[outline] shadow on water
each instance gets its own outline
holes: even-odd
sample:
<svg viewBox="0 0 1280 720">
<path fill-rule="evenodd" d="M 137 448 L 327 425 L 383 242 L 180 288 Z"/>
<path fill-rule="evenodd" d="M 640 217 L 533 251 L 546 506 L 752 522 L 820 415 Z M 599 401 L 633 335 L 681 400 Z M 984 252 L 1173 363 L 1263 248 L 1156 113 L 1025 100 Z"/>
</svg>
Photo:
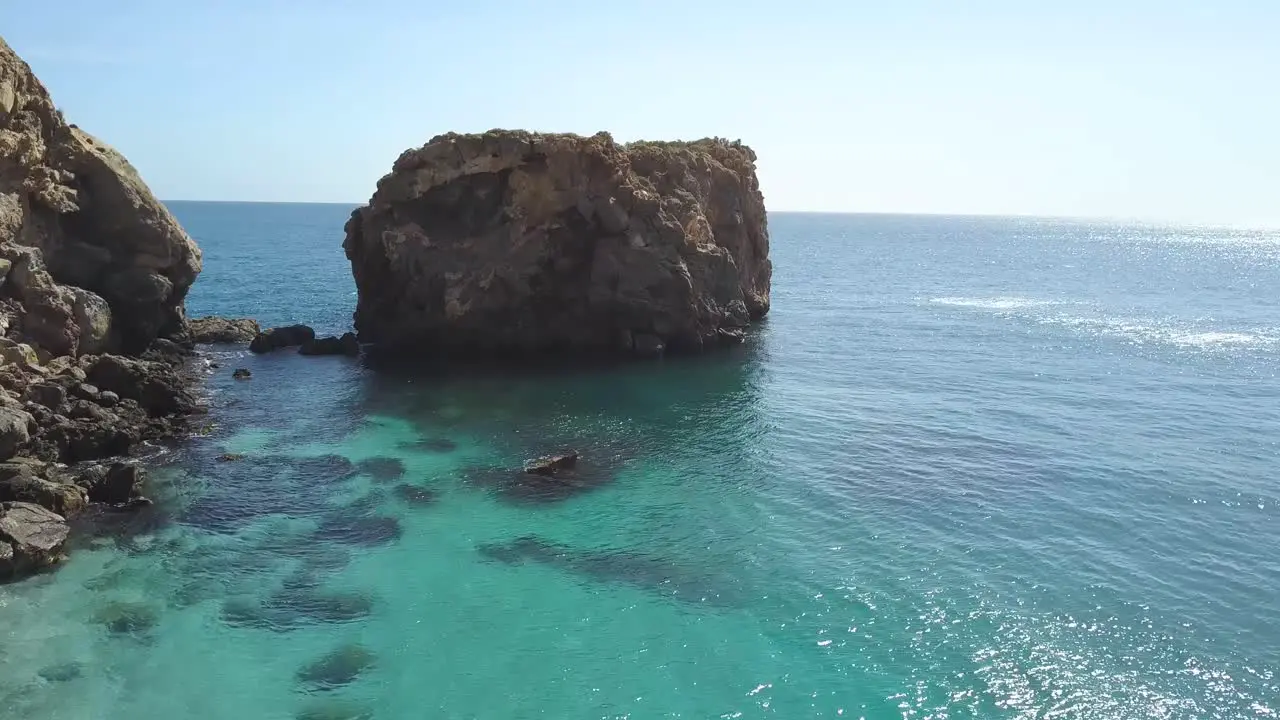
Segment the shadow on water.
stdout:
<svg viewBox="0 0 1280 720">
<path fill-rule="evenodd" d="M 630 550 L 599 550 L 575 548 L 549 542 L 535 536 L 524 536 L 505 543 L 483 544 L 477 547 L 478 553 L 487 560 L 509 565 L 532 563 L 555 568 L 597 583 L 622 584 L 683 602 L 718 607 L 737 607 L 740 603 L 730 585 L 708 573 L 698 571 L 668 559 Z"/>
</svg>

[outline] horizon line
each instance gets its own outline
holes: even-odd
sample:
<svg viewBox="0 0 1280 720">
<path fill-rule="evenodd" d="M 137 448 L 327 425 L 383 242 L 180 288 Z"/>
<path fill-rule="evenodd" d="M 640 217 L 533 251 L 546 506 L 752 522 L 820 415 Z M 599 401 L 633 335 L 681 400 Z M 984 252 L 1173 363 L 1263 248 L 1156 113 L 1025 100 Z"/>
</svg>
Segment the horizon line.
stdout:
<svg viewBox="0 0 1280 720">
<path fill-rule="evenodd" d="M 1176 220 L 1145 217 L 1063 215 L 1024 213 L 951 212 L 943 211 L 878 211 L 844 210 L 782 209 L 772 210 L 766 207 L 766 212 L 774 214 L 904 217 L 1047 220 L 1075 222 L 1094 222 L 1139 225 L 1163 225 L 1183 227 L 1217 228 L 1243 230 L 1280 230 L 1280 220 L 1254 223 L 1240 222 Z M 212 200 L 185 199 L 162 199 L 162 203 L 265 205 L 334 205 L 358 207 L 368 202 L 319 201 Z"/>
</svg>

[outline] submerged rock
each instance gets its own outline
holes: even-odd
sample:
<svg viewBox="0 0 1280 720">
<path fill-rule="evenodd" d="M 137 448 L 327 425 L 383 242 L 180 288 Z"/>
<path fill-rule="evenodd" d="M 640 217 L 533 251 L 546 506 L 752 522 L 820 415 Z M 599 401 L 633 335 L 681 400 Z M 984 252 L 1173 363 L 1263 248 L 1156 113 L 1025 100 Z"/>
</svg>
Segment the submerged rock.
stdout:
<svg viewBox="0 0 1280 720">
<path fill-rule="evenodd" d="M 456 442 L 447 438 L 423 438 L 418 440 L 401 442 L 396 445 L 401 449 L 433 453 L 446 453 L 455 451 L 458 446 Z"/>
<path fill-rule="evenodd" d="M 148 632 L 159 622 L 159 613 L 157 609 L 148 604 L 128 602 L 113 602 L 102 608 L 95 614 L 95 619 L 113 634 L 126 635 L 136 635 Z"/>
<path fill-rule="evenodd" d="M 406 473 L 404 462 L 396 458 L 376 457 L 363 460 L 356 464 L 357 471 L 370 477 L 377 481 L 382 482 L 399 479 Z"/>
<path fill-rule="evenodd" d="M 376 665 L 376 658 L 370 650 L 359 644 L 348 644 L 339 647 L 299 670 L 296 675 L 297 682 L 305 689 L 320 691 L 333 690 L 350 684 Z"/>
<path fill-rule="evenodd" d="M 348 509 L 338 511 L 321 522 L 315 533 L 316 540 L 335 542 L 354 546 L 371 547 L 392 544 L 398 541 L 403 533 L 400 522 L 394 517 L 375 515 L 363 515 Z"/>
<path fill-rule="evenodd" d="M 743 144 L 714 138 L 690 142 L 616 144 L 606 132 L 589 137 L 496 130 L 478 135 L 446 134 L 400 156 L 367 205 L 354 212 L 346 227 L 344 246 L 359 292 L 355 322 L 360 341 L 403 354 L 449 351 L 497 356 L 521 352 L 600 352 L 651 355 L 658 349 L 694 351 L 720 343 L 719 329 L 739 329 L 768 312 L 771 277 L 766 214 L 755 171 L 755 154 Z"/>
<path fill-rule="evenodd" d="M 253 338 L 249 347 L 250 351 L 256 353 L 265 353 L 293 346 L 301 346 L 313 341 L 315 337 L 315 331 L 308 326 L 300 324 L 273 328 L 261 332 Z"/>
<path fill-rule="evenodd" d="M 80 678 L 83 674 L 83 664 L 76 662 L 68 662 L 59 664 L 47 666 L 41 669 L 37 674 L 47 682 L 56 683 L 68 682 Z"/>
<path fill-rule="evenodd" d="M 602 453 L 602 457 L 582 458 L 576 451 L 533 460 L 521 469 L 498 467 L 474 467 L 464 471 L 465 480 L 471 485 L 495 490 L 500 498 L 510 502 L 523 504 L 560 502 L 603 486 L 613 481 L 622 464 L 622 457 Z"/>
<path fill-rule="evenodd" d="M 669 560 L 634 551 L 581 549 L 550 542 L 535 536 L 524 536 L 505 543 L 483 544 L 476 548 L 483 558 L 507 564 L 538 563 L 576 574 L 592 581 L 625 584 L 685 602 L 726 606 L 730 601 L 726 588 L 716 586 L 707 573 L 698 573 Z"/>
<path fill-rule="evenodd" d="M 410 506 L 425 506 L 435 504 L 439 498 L 439 494 L 434 490 L 423 488 L 407 483 L 403 483 L 395 486 L 393 490 L 393 495 Z"/>
<path fill-rule="evenodd" d="M 245 368 L 238 368 L 233 371 L 232 375 L 233 379 L 240 380 L 246 380 L 252 377 L 251 371 Z"/>
<path fill-rule="evenodd" d="M 189 330 L 192 341 L 201 344 L 246 344 L 251 342 L 258 336 L 261 331 L 257 321 L 249 318 L 225 318 L 213 316 L 192 319 L 189 323 Z"/>
<path fill-rule="evenodd" d="M 0 506 L 0 580 L 18 577 L 61 561 L 69 529 L 63 517 L 38 505 L 22 502 L 2 502 Z"/>
<path fill-rule="evenodd" d="M 334 699 L 330 701 L 321 703 L 312 703 L 298 711 L 295 715 L 295 720 L 374 720 L 374 714 L 373 709 L 365 705 L 350 701 Z"/>
</svg>

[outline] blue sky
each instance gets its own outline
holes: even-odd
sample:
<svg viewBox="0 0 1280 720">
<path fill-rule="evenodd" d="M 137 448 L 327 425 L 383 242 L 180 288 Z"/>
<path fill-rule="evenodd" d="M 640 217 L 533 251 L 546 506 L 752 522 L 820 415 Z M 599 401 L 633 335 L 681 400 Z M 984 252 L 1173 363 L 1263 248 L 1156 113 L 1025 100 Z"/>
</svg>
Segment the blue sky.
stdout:
<svg viewBox="0 0 1280 720">
<path fill-rule="evenodd" d="M 222 0 L 212 3 L 135 0 L 41 3 L 4 0 L 1 33 L 34 67 L 70 119 L 124 151 L 162 198 L 362 202 L 401 151 L 443 131 L 512 127 L 585 133 L 608 129 L 620 140 L 718 135 L 742 139 L 757 149 L 762 186 L 770 209 L 1103 216 L 1213 223 L 1280 225 L 1280 3 L 1231 1 L 924 2 L 653 0 L 643 3 L 366 0 Z"/>
</svg>

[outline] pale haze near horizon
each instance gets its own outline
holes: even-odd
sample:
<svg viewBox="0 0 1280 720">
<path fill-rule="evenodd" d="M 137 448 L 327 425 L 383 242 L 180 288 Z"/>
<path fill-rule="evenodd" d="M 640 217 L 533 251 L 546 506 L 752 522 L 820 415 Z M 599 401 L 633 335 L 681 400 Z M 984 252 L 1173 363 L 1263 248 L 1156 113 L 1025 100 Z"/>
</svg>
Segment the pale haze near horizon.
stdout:
<svg viewBox="0 0 1280 720">
<path fill-rule="evenodd" d="M 1235 225 L 1280 225 L 1280 3 L 1248 2 L 900 3 L 668 1 L 628 5 L 576 2 L 245 1 L 193 4 L 152 1 L 31 3 L 0 0 L 0 33 L 32 65 L 70 120 L 123 151 L 159 196 L 167 199 L 364 202 L 398 154 L 442 132 L 516 128 L 589 134 L 608 129 L 617 140 L 739 137 L 756 150 L 762 188 L 770 210 L 1038 215 L 1124 218 Z"/>
</svg>

